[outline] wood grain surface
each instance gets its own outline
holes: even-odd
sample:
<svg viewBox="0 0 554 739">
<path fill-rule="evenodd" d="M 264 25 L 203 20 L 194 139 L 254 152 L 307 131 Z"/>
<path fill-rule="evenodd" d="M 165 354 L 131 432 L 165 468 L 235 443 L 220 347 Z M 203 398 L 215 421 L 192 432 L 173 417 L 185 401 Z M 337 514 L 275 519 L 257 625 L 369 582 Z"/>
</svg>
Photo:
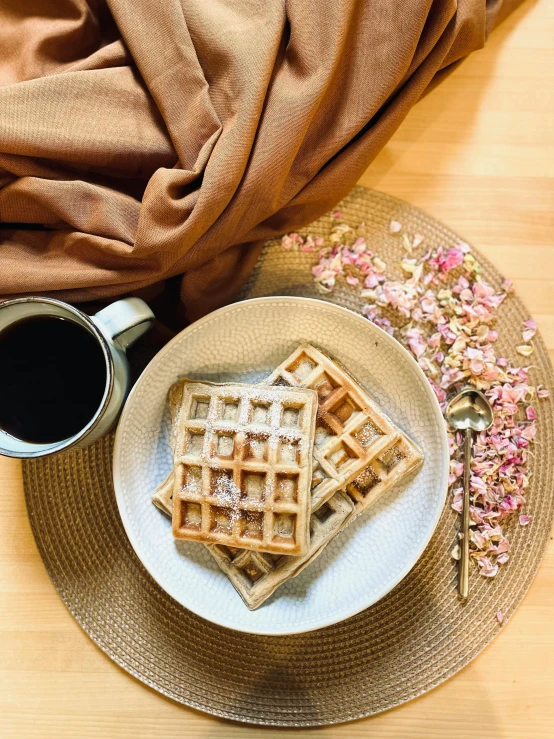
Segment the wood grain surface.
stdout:
<svg viewBox="0 0 554 739">
<path fill-rule="evenodd" d="M 0 459 L 0 737 L 26 739 L 150 738 L 211 739 L 302 736 L 318 739 L 345 737 L 356 739 L 440 738 L 535 739 L 554 737 L 554 544 L 550 548 L 530 591 L 515 616 L 485 652 L 454 678 L 417 700 L 376 717 L 341 726 L 299 731 L 250 728 L 211 718 L 178 705 L 148 689 L 120 670 L 80 630 L 54 591 L 37 552 L 26 515 L 19 462 Z M 510 278 L 536 320 L 554 360 L 554 0 L 529 0 L 492 35 L 486 48 L 470 57 L 414 108 L 395 136 L 363 176 L 360 184 L 390 193 L 426 210 L 479 248 Z"/>
</svg>

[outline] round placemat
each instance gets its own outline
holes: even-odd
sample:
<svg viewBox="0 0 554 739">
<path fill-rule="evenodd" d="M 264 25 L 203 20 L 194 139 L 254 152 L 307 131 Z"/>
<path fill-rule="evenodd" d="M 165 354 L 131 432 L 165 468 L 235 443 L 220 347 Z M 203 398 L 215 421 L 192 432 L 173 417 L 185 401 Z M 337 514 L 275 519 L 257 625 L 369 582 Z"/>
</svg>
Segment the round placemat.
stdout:
<svg viewBox="0 0 554 739">
<path fill-rule="evenodd" d="M 76 620 L 102 650 L 133 676 L 176 701 L 215 715 L 250 723 L 280 726 L 316 726 L 369 716 L 400 704 L 430 690 L 465 666 L 494 638 L 500 628 L 494 614 L 501 609 L 508 620 L 526 592 L 538 568 L 550 534 L 554 512 L 552 451 L 554 430 L 551 401 L 537 404 L 538 439 L 526 510 L 533 522 L 524 528 L 515 523 L 509 531 L 511 559 L 494 580 L 484 579 L 472 567 L 469 602 L 461 603 L 456 596 L 456 564 L 450 557 L 459 519 L 447 504 L 431 542 L 412 572 L 383 600 L 355 617 L 319 631 L 284 637 L 256 636 L 224 629 L 201 619 L 174 602 L 147 574 L 128 543 L 116 506 L 111 474 L 112 434 L 88 448 L 24 463 L 24 483 L 29 516 L 37 544 L 53 583 Z M 377 192 L 356 187 L 340 205 L 344 220 L 353 225 L 366 221 L 367 239 L 377 253 L 390 263 L 401 258 L 401 241 L 389 233 L 389 221 L 399 220 L 409 232 L 422 234 L 429 246 L 456 246 L 461 241 L 452 231 L 412 206 Z M 285 251 L 278 241 L 267 244 L 241 298 L 280 294 L 322 297 L 313 285 L 310 270 L 314 255 Z M 521 343 L 521 322 L 529 317 L 522 303 L 512 295 L 499 309 L 497 326 L 501 337 L 496 345 L 504 356 L 515 358 L 515 346 Z M 554 379 L 546 348 L 538 335 L 534 341 L 532 381 L 554 389 Z M 363 302 L 352 290 L 340 287 L 324 298 L 359 311 Z M 305 230 L 314 235 L 327 234 L 336 222 L 326 215 Z M 498 289 L 502 277 L 492 265 L 479 255 L 485 278 Z"/>
</svg>

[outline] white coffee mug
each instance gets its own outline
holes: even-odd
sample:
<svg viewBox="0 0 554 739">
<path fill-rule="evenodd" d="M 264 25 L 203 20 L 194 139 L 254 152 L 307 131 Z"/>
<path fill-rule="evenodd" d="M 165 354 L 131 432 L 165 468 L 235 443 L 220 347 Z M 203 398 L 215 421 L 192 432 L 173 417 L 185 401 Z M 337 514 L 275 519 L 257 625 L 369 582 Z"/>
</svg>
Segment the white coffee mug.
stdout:
<svg viewBox="0 0 554 739">
<path fill-rule="evenodd" d="M 37 458 L 69 448 L 80 448 L 88 445 L 107 433 L 112 427 L 120 412 L 130 387 L 130 370 L 125 350 L 151 326 L 155 316 L 145 302 L 138 298 L 127 298 L 113 303 L 92 316 L 88 316 L 76 308 L 59 300 L 43 297 L 23 297 L 0 302 L 0 332 L 12 323 L 31 316 L 53 316 L 67 318 L 85 328 L 96 338 L 103 352 L 106 368 L 106 384 L 99 408 L 87 424 L 77 433 L 71 437 L 58 442 L 42 444 L 23 441 L 0 429 L 0 455 L 21 458 Z"/>
</svg>

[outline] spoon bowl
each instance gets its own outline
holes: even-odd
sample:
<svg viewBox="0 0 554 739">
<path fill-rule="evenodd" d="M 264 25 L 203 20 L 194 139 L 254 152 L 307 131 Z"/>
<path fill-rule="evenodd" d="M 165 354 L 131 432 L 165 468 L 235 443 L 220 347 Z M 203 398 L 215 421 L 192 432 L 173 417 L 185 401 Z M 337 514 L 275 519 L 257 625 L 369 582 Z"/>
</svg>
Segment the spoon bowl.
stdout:
<svg viewBox="0 0 554 739">
<path fill-rule="evenodd" d="M 473 431 L 478 433 L 490 428 L 494 420 L 493 411 L 490 403 L 484 394 L 478 390 L 472 387 L 465 387 L 448 405 L 446 411 L 446 418 L 448 422 L 454 429 L 459 430 L 471 429 Z"/>
</svg>

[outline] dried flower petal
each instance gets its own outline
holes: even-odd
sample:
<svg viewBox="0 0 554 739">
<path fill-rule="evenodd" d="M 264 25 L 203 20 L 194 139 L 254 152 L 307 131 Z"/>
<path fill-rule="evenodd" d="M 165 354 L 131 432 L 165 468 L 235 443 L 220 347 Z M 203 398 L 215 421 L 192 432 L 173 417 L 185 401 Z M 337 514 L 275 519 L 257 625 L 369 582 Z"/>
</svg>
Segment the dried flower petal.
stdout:
<svg viewBox="0 0 554 739">
<path fill-rule="evenodd" d="M 498 610 L 495 615 L 495 617 L 499 624 L 502 625 L 503 623 L 504 618 L 503 613 L 501 610 Z"/>
<path fill-rule="evenodd" d="M 522 338 L 526 343 L 532 340 L 536 334 L 537 330 L 537 324 L 533 319 L 529 319 L 524 322 L 524 329 L 522 332 Z"/>
<path fill-rule="evenodd" d="M 530 516 L 523 514 L 519 516 L 519 523 L 521 526 L 525 526 L 529 524 L 531 519 L 530 520 Z"/>
<path fill-rule="evenodd" d="M 520 345 L 516 347 L 516 352 L 523 356 L 528 357 L 533 353 L 534 349 L 531 345 L 523 344 L 525 345 Z"/>
<path fill-rule="evenodd" d="M 459 560 L 461 556 L 461 553 L 459 544 L 456 544 L 451 551 L 451 557 L 456 560 Z"/>
<path fill-rule="evenodd" d="M 493 564 L 488 557 L 482 556 L 478 561 L 479 566 L 481 575 L 487 577 L 495 577 L 498 572 L 499 568 L 497 564 Z"/>
<path fill-rule="evenodd" d="M 340 210 L 336 210 L 331 213 L 331 218 L 336 219 L 341 219 L 342 217 L 342 213 Z"/>
<path fill-rule="evenodd" d="M 397 233 L 401 231 L 402 227 L 401 223 L 397 221 L 393 220 L 390 221 L 389 227 L 390 233 Z"/>
</svg>

